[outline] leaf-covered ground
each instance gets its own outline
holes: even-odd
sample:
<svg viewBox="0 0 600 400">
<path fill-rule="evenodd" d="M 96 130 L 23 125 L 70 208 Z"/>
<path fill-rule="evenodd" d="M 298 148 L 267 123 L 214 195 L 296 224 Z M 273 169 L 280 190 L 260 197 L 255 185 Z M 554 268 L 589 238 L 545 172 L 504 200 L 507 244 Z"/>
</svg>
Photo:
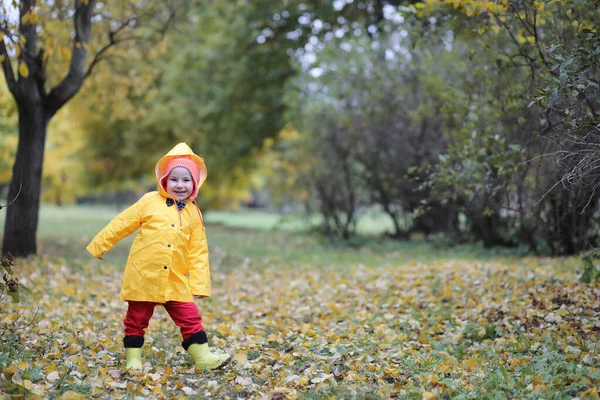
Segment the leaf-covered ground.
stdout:
<svg viewBox="0 0 600 400">
<path fill-rule="evenodd" d="M 434 248 L 415 244 L 364 247 L 360 249 L 330 248 L 312 240 L 280 233 L 258 233 L 213 227 L 209 232 L 213 278 L 213 299 L 198 301 L 212 347 L 234 354 L 234 361 L 223 370 L 210 372 L 196 371 L 181 346 L 178 330 L 163 309 L 158 308 L 147 332 L 143 372 L 129 373 L 123 368 L 122 321 L 127 306 L 118 298 L 125 247 L 99 261 L 75 252 L 80 242 L 46 245 L 51 255 L 19 261 L 15 272 L 34 292 L 20 304 L 1 301 L 0 390 L 4 397 L 80 399 L 97 398 L 232 398 L 278 399 L 311 398 L 409 398 L 422 399 L 465 398 L 596 398 L 600 376 L 600 287 L 579 284 L 575 262 L 535 258 L 471 257 L 450 252 L 433 254 Z"/>
</svg>

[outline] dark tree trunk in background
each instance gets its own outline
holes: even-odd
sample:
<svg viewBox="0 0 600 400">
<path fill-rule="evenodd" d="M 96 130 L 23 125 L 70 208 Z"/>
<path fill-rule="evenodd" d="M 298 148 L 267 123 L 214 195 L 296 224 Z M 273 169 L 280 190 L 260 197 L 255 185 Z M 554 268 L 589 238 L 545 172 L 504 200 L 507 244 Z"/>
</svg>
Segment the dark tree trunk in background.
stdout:
<svg viewBox="0 0 600 400">
<path fill-rule="evenodd" d="M 546 216 L 547 226 L 544 236 L 553 256 L 566 255 L 572 255 L 598 247 L 599 235 L 592 228 L 596 225 L 595 212 L 599 196 L 595 194 L 593 188 L 584 186 L 579 188 L 563 189 L 550 195 L 549 201 L 550 207 Z M 591 203 L 586 207 L 589 198 Z"/>
<path fill-rule="evenodd" d="M 500 229 L 502 225 L 502 221 L 500 215 L 495 211 L 492 215 L 470 215 L 469 218 L 472 232 L 476 238 L 481 238 L 485 247 L 490 248 L 498 246 L 506 246 L 510 244 L 500 235 Z"/>
<path fill-rule="evenodd" d="M 4 39 L 0 40 L 0 54 L 3 58 L 1 64 L 8 87 L 17 104 L 19 116 L 19 140 L 8 197 L 9 201 L 15 200 L 7 209 L 7 215 L 4 232 L 2 254 L 11 253 L 17 256 L 26 256 L 37 252 L 36 236 L 39 212 L 43 161 L 47 127 L 51 117 L 78 92 L 84 80 L 101 56 L 99 52 L 86 71 L 87 44 L 91 34 L 91 19 L 96 0 L 82 1 L 76 0 L 74 8 L 72 53 L 68 73 L 60 83 L 48 92 L 46 88 L 46 78 L 43 49 L 38 49 L 38 28 L 36 24 L 20 22 L 18 30 L 19 36 L 25 40 L 18 55 L 18 62 L 27 65 L 28 76 L 15 75 Z M 21 0 L 19 4 L 20 18 L 36 7 L 36 0 Z"/>
<path fill-rule="evenodd" d="M 423 214 L 418 216 L 414 221 L 413 232 L 419 232 L 427 236 L 431 234 L 441 233 L 449 235 L 452 237 L 457 237 L 460 235 L 459 220 L 459 215 L 457 207 L 452 204 L 442 204 L 438 202 L 431 202 L 430 206 L 425 210 Z M 418 204 L 411 204 L 409 209 L 413 210 L 418 208 Z"/>
<path fill-rule="evenodd" d="M 7 210 L 3 243 L 3 254 L 10 252 L 16 256 L 26 256 L 30 254 L 35 254 L 37 250 L 36 233 L 38 222 L 41 188 L 42 168 L 46 135 L 48 120 L 44 114 L 42 106 L 38 104 L 23 105 L 19 104 L 19 140 L 8 197 L 9 201 L 16 200 Z"/>
</svg>

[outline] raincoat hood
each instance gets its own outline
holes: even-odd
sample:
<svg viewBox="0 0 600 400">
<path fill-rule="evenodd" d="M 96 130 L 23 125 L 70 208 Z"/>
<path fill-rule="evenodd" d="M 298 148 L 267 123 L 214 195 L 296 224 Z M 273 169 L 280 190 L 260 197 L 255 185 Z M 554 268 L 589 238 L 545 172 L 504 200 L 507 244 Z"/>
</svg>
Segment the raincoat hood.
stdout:
<svg viewBox="0 0 600 400">
<path fill-rule="evenodd" d="M 155 169 L 158 191 L 162 196 L 170 198 L 170 197 L 162 183 L 163 180 L 174 166 L 179 166 L 173 161 L 180 160 L 184 160 L 181 166 L 185 166 L 191 172 L 194 183 L 194 192 L 188 197 L 192 200 L 196 199 L 199 189 L 207 177 L 207 169 L 204 163 L 204 159 L 194 153 L 190 147 L 183 142 L 178 144 L 157 162 Z M 198 167 L 196 168 L 190 168 L 190 165 Z"/>
</svg>

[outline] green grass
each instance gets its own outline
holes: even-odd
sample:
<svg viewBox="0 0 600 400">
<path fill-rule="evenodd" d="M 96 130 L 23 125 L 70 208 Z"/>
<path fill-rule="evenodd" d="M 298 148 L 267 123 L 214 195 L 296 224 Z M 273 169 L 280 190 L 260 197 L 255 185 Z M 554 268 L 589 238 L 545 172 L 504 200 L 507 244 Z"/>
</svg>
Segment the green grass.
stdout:
<svg viewBox="0 0 600 400">
<path fill-rule="evenodd" d="M 39 216 L 37 237 L 39 253 L 72 259 L 80 259 L 89 257 L 85 247 L 99 230 L 100 230 L 121 210 L 113 207 L 70 206 L 64 207 L 42 205 Z M 117 244 L 111 253 L 124 262 L 133 238 L 133 236 Z M 0 236 L 3 236 L 4 228 L 5 212 L 0 212 Z"/>
<path fill-rule="evenodd" d="M 260 210 L 242 210 L 238 211 L 212 211 L 204 215 L 207 223 L 221 224 L 226 226 L 243 227 L 253 229 L 285 231 L 306 231 L 318 226 L 321 218 L 316 215 L 309 217 L 303 214 L 279 214 L 272 212 Z M 375 210 L 370 210 L 363 213 L 357 225 L 357 234 L 364 236 L 379 236 L 387 232 L 393 232 L 393 225 L 388 216 Z"/>
<path fill-rule="evenodd" d="M 439 399 L 560 398 L 580 397 L 598 381 L 598 314 L 594 287 L 579 284 L 574 267 L 578 260 L 527 257 L 505 250 L 486 250 L 479 246 L 444 247 L 423 241 L 395 241 L 364 233 L 351 243 L 334 243 L 303 228 L 301 220 L 280 222 L 280 217 L 267 212 L 206 212 L 214 298 L 199 302 L 214 347 L 245 356 L 247 364 L 234 362 L 223 371 L 203 375 L 190 371 L 188 358 L 179 346 L 178 330 L 163 311 L 158 311 L 151 323 L 145 357 L 151 364 L 168 399 L 184 394 L 173 382 L 179 381 L 203 394 L 209 389 L 214 397 L 272 398 L 275 389 L 297 390 L 300 399 L 347 398 L 382 399 L 392 397 L 415 399 L 439 392 Z M 113 207 L 42 207 L 38 232 L 40 256 L 17 262 L 16 272 L 34 291 L 18 305 L 9 304 L 6 315 L 23 321 L 0 336 L 0 394 L 30 395 L 11 373 L 36 385 L 47 385 L 43 376 L 50 358 L 62 375 L 58 381 L 45 387 L 47 398 L 57 398 L 71 390 L 90 398 L 127 398 L 133 394 L 152 398 L 146 387 L 155 381 L 144 377 L 142 383 L 124 374 L 115 381 L 133 388 L 107 388 L 114 381 L 98 372 L 122 368 L 121 321 L 125 307 L 118 297 L 120 279 L 132 237 L 122 241 L 99 262 L 85 251 L 86 244 L 120 211 Z M 251 378 L 254 386 L 243 387 L 234 383 L 239 376 Z M 333 374 L 335 378 L 314 385 L 313 380 Z M 97 358 L 99 353 L 108 351 L 109 359 Z M 4 213 L 0 211 L 0 228 L 4 227 Z M 45 325 L 29 323 L 34 317 Z M 562 322 L 551 322 L 560 314 Z"/>
<path fill-rule="evenodd" d="M 308 218 L 297 214 L 283 215 L 260 210 L 241 210 L 237 211 L 211 211 L 204 214 L 206 224 L 216 224 L 231 227 L 265 230 L 273 230 L 291 232 L 297 232 L 306 230 L 318 223 L 317 218 Z"/>
<path fill-rule="evenodd" d="M 287 216 L 261 211 L 246 211 L 212 211 L 205 214 L 209 244 L 212 250 L 210 258 L 219 258 L 220 263 L 229 268 L 243 264 L 245 259 L 261 258 L 266 263 L 292 266 L 306 263 L 340 267 L 361 265 L 370 266 L 382 266 L 435 261 L 444 259 L 483 260 L 519 256 L 513 252 L 501 249 L 488 250 L 476 245 L 458 246 L 450 248 L 440 247 L 422 240 L 406 241 L 397 241 L 374 235 L 384 233 L 389 227 L 382 224 L 381 214 L 364 217 L 361 233 L 349 243 L 333 243 L 326 238 L 310 232 L 311 223 L 301 217 Z M 104 206 L 71 206 L 63 207 L 42 205 L 38 227 L 38 241 L 39 253 L 80 261 L 88 259 L 89 255 L 84 248 L 98 232 L 123 208 Z M 113 261 L 122 265 L 125 261 L 135 233 L 116 245 L 107 255 Z M 0 211 L 0 235 L 3 234 L 5 213 Z"/>
</svg>

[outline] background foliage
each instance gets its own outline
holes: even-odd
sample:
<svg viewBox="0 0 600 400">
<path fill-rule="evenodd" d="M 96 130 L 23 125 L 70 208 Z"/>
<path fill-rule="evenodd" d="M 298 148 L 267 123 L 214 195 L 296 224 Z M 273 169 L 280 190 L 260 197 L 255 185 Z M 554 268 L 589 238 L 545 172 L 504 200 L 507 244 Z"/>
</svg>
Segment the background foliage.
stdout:
<svg viewBox="0 0 600 400">
<path fill-rule="evenodd" d="M 598 210 L 597 138 L 599 89 L 597 4 L 578 0 L 512 1 L 439 0 L 413 4 L 393 1 L 268 1 L 228 3 L 194 0 L 177 11 L 171 29 L 144 41 L 144 27 L 135 41 L 126 39 L 105 54 L 78 96 L 49 128 L 43 199 L 50 202 L 105 201 L 107 193 L 134 193 L 128 200 L 153 187 L 152 165 L 173 143 L 184 140 L 205 157 L 210 174 L 200 201 L 208 208 L 238 207 L 239 202 L 321 214 L 325 234 L 348 239 L 355 234 L 357 222 L 373 210 L 386 214 L 392 225 L 388 235 L 398 238 L 443 235 L 455 243 L 480 241 L 486 246 L 510 246 L 550 255 L 574 254 L 598 245 L 598 229 L 594 221 Z M 42 4 L 35 13 L 48 37 L 48 60 L 54 61 L 49 80 L 57 79 L 69 60 L 68 31 L 60 22 L 67 10 L 58 3 Z M 0 91 L 2 105 L 0 178 L 4 185 L 9 181 L 16 120 L 7 90 Z M 108 38 L 109 26 L 100 24 L 92 46 L 100 47 Z M 104 10 L 117 11 L 115 4 L 104 2 Z"/>
<path fill-rule="evenodd" d="M 598 186 L 600 81 L 598 0 L 427 0 L 422 2 L 394 0 L 122 1 L 97 1 L 87 68 L 93 67 L 80 92 L 50 122 L 42 170 L 43 195 L 39 255 L 17 261 L 2 259 L 3 283 L 0 288 L 0 396 L 61 399 L 211 397 L 291 399 L 302 398 L 532 398 L 598 398 L 600 309 L 598 298 Z M 206 159 L 210 176 L 200 195 L 209 233 L 214 297 L 199 304 L 213 346 L 235 354 L 227 369 L 209 374 L 194 370 L 179 343 L 177 328 L 159 311 L 149 327 L 142 371 L 134 374 L 123 369 L 121 323 L 125 303 L 115 300 L 130 239 L 121 242 L 103 262 L 82 257 L 84 244 L 121 209 L 155 186 L 153 167 L 156 160 L 178 141 L 185 141 Z M 73 3 L 85 8 L 89 1 L 43 1 L 15 21 L 17 1 L 0 5 L 0 38 L 20 82 L 45 70 L 44 89 L 61 82 L 73 57 Z M 20 112 L 3 81 L 0 85 L 0 198 L 5 198 L 17 146 Z M 19 26 L 36 25 L 40 40 L 33 56 L 44 68 L 22 62 L 24 44 L 9 33 Z M 543 257 L 576 255 L 585 251 L 582 264 L 574 257 Z M 242 206 L 261 210 L 229 211 Z"/>
</svg>

